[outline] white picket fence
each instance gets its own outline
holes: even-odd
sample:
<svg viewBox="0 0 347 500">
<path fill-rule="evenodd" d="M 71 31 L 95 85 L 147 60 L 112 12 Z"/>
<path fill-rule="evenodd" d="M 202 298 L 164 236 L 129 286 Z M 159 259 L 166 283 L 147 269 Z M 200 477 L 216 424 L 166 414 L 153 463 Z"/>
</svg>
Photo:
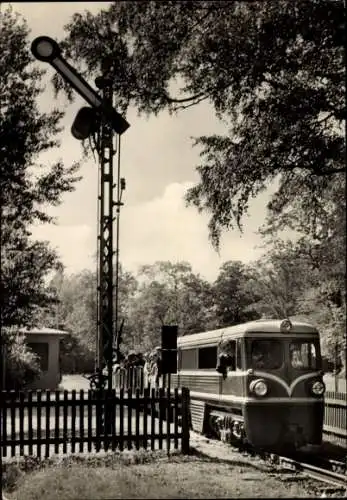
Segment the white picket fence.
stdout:
<svg viewBox="0 0 347 500">
<path fill-rule="evenodd" d="M 131 388 L 134 392 L 138 387 L 142 393 L 143 388 L 149 386 L 150 382 L 145 375 L 144 371 L 142 366 L 138 366 L 131 369 L 119 368 L 116 373 L 113 374 L 113 380 L 112 387 L 117 390 L 122 388 L 126 389 Z"/>
</svg>

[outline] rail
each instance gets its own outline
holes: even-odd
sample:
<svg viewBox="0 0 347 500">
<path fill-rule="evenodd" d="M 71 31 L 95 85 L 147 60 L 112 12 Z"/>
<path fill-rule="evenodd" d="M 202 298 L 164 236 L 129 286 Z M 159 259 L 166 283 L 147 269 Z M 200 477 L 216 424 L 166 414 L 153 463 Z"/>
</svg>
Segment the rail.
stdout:
<svg viewBox="0 0 347 500">
<path fill-rule="evenodd" d="M 293 459 L 286 457 L 278 457 L 280 465 L 286 465 L 292 470 L 304 473 L 308 476 L 317 480 L 328 483 L 332 484 L 346 490 L 347 486 L 346 475 L 335 472 L 328 469 L 323 468 L 319 467 L 309 464 L 297 461 Z"/>
</svg>

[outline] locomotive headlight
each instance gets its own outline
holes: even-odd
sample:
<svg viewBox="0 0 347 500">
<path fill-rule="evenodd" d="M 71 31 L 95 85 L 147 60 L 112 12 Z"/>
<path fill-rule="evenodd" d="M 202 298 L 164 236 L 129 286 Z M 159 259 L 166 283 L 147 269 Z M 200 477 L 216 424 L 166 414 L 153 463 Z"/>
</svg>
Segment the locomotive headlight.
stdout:
<svg viewBox="0 0 347 500">
<path fill-rule="evenodd" d="M 250 387 L 250 391 L 254 392 L 257 396 L 262 397 L 264 397 L 268 392 L 268 387 L 265 381 L 260 379 L 259 379 L 251 382 Z"/>
<path fill-rule="evenodd" d="M 324 383 L 320 381 L 317 381 L 313 383 L 311 387 L 311 390 L 313 394 L 318 396 L 323 395 L 325 391 L 325 387 Z"/>
</svg>

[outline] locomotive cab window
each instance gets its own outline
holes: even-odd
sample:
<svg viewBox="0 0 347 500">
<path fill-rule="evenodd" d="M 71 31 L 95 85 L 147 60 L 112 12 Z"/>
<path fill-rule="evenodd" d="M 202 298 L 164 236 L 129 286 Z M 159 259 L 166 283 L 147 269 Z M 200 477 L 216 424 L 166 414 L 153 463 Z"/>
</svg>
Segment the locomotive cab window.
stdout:
<svg viewBox="0 0 347 500">
<path fill-rule="evenodd" d="M 215 369 L 217 357 L 217 349 L 216 345 L 211 347 L 204 347 L 199 349 L 198 358 L 198 368 L 201 369 Z"/>
<path fill-rule="evenodd" d="M 296 341 L 290 343 L 290 358 L 291 366 L 296 369 L 317 369 L 317 354 L 315 345 L 311 342 L 307 341 Z"/>
<path fill-rule="evenodd" d="M 260 369 L 273 370 L 281 368 L 283 361 L 283 343 L 277 340 L 271 339 L 272 340 L 256 339 L 251 341 L 251 365 L 252 369 Z"/>
</svg>

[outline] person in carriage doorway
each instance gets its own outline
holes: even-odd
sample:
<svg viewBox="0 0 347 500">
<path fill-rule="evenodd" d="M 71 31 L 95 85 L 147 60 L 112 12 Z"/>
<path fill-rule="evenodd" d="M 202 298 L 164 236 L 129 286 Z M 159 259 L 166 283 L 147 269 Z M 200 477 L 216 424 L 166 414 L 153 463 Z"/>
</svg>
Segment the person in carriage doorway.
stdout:
<svg viewBox="0 0 347 500">
<path fill-rule="evenodd" d="M 150 354 L 149 369 L 150 376 L 149 377 L 150 382 L 150 386 L 156 389 L 160 387 L 160 383 L 162 372 L 160 347 L 156 347 Z"/>
<path fill-rule="evenodd" d="M 148 351 L 144 354 L 144 360 L 143 373 L 144 387 L 147 388 L 150 386 L 151 372 L 151 364 L 152 362 L 151 357 L 151 353 L 152 352 Z"/>
<path fill-rule="evenodd" d="M 221 341 L 218 347 L 218 351 L 216 371 L 222 374 L 224 379 L 227 377 L 227 373 L 229 369 L 233 370 L 236 368 L 236 364 L 234 343 L 227 341 Z"/>
</svg>

